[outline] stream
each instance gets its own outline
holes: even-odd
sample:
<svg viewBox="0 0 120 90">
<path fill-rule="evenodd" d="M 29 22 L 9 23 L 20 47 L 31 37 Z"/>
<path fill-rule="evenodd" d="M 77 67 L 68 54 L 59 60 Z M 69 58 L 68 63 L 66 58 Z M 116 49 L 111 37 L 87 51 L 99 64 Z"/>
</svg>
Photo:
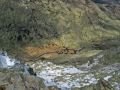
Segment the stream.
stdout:
<svg viewBox="0 0 120 90">
<path fill-rule="evenodd" d="M 34 62 L 30 62 L 26 64 L 21 64 L 18 60 L 12 59 L 11 60 L 7 54 L 0 54 L 0 68 L 15 68 L 19 66 L 22 67 L 23 71 L 25 74 L 29 74 L 28 69 L 29 67 L 33 68 L 37 75 L 37 77 L 43 78 L 46 86 L 56 86 L 62 90 L 70 90 L 74 88 L 79 88 L 95 84 L 97 84 L 98 80 L 101 78 L 102 78 L 107 81 L 109 81 L 111 85 L 116 89 L 114 90 L 120 90 L 120 83 L 115 80 L 111 79 L 114 78 L 113 76 L 118 77 L 120 76 L 120 64 L 118 63 L 117 63 L 110 65 L 106 66 L 100 65 L 100 57 L 101 58 L 105 56 L 103 55 L 98 55 L 94 60 L 93 58 L 93 62 L 91 65 L 89 61 L 86 63 L 77 67 L 70 65 L 57 65 L 50 62 L 42 61 L 41 60 Z M 94 68 L 99 65 L 99 68 Z"/>
</svg>

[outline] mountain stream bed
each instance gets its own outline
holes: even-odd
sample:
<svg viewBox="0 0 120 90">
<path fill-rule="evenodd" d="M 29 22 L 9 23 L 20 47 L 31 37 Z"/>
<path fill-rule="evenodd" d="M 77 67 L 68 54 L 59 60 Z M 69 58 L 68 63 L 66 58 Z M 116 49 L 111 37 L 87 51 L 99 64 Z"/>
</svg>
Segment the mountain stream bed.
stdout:
<svg viewBox="0 0 120 90">
<path fill-rule="evenodd" d="M 100 65 L 99 59 L 103 57 L 103 55 L 99 55 L 92 61 L 95 61 L 91 64 L 88 62 L 82 65 L 76 67 L 71 65 L 57 65 L 50 62 L 42 61 L 30 62 L 21 66 L 25 67 L 24 68 L 24 73 L 29 73 L 26 71 L 27 69 L 26 65 L 29 64 L 29 67 L 33 68 L 37 75 L 37 77 L 43 78 L 46 86 L 56 86 L 62 90 L 70 90 L 74 88 L 79 88 L 95 84 L 97 84 L 98 80 L 101 78 L 102 78 L 110 83 L 115 89 L 116 90 L 120 90 L 120 64 L 118 63 L 117 63 L 110 65 L 106 66 L 104 65 Z M 13 69 L 18 63 L 21 64 L 19 61 L 15 60 L 16 59 L 11 59 L 6 55 L 4 55 L 0 54 L 0 68 L 8 68 L 8 69 L 12 67 Z M 98 67 L 100 68 L 95 68 Z"/>
</svg>

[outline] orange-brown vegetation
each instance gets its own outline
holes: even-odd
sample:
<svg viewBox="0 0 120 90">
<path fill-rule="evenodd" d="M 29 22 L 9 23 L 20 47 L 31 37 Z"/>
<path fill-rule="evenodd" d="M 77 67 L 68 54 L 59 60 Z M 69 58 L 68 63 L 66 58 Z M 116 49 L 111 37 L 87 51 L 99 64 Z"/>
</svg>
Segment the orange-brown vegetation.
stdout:
<svg viewBox="0 0 120 90">
<path fill-rule="evenodd" d="M 25 46 L 23 50 L 24 51 L 14 51 L 18 53 L 16 53 L 15 52 L 13 56 L 20 60 L 24 62 L 25 61 L 38 60 L 42 58 L 48 59 L 58 56 L 62 54 L 77 54 L 75 53 L 79 50 L 77 50 L 70 48 L 62 46 L 60 46 L 56 44 L 50 43 L 51 44 L 47 44 L 42 46 Z"/>
<path fill-rule="evenodd" d="M 31 56 L 38 56 L 39 55 L 40 56 L 46 54 L 55 53 L 59 50 L 63 48 L 62 47 L 55 44 L 50 44 L 46 45 L 38 47 L 29 46 L 25 48 L 25 52 Z"/>
<path fill-rule="evenodd" d="M 46 54 L 49 53 L 47 54 L 51 53 L 65 54 L 75 54 L 76 52 L 76 50 L 74 49 L 70 49 L 66 47 L 64 47 L 54 44 L 50 44 L 46 45 L 38 47 L 31 47 L 33 46 L 26 47 L 26 51 L 31 55 L 33 55 L 38 54 L 38 53 L 42 55 L 42 54 Z M 60 52 L 61 52 L 62 53 L 60 53 Z"/>
<path fill-rule="evenodd" d="M 70 49 L 65 47 L 63 48 L 59 51 L 56 53 L 61 54 L 76 54 L 76 51 L 78 51 L 74 49 Z"/>
<path fill-rule="evenodd" d="M 70 49 L 66 47 L 64 47 L 51 43 L 53 44 L 49 44 L 37 47 L 29 46 L 28 45 L 25 49 L 25 53 L 29 54 L 27 55 L 29 56 L 36 57 L 40 57 L 44 55 L 48 55 L 61 54 L 76 54 L 76 50 L 74 49 Z"/>
</svg>

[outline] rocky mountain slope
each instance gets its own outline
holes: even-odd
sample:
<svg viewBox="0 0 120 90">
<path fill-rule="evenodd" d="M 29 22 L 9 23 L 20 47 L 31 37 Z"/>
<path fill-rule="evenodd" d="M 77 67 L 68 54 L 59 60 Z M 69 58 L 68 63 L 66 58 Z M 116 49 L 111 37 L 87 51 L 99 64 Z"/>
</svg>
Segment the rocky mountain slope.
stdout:
<svg viewBox="0 0 120 90">
<path fill-rule="evenodd" d="M 46 58 L 53 61 L 60 61 L 65 62 L 72 59 L 81 58 L 80 61 L 82 58 L 82 61 L 87 58 L 93 56 L 102 50 L 110 49 L 111 48 L 118 47 L 120 44 L 120 8 L 119 1 L 115 0 L 98 0 L 101 1 L 106 1 L 102 3 L 97 0 L 42 0 L 0 0 L 0 48 L 7 51 L 9 53 L 23 61 L 27 60 L 33 60 L 43 58 L 41 59 L 46 59 Z M 112 58 L 112 62 L 115 56 L 116 58 L 117 63 L 119 58 L 119 53 L 115 55 L 110 55 L 113 53 L 111 52 L 110 52 L 106 54 L 108 60 L 111 56 Z M 75 54 L 75 56 L 68 55 L 66 54 Z M 43 55 L 43 57 L 40 56 Z M 81 51 L 80 53 L 78 52 Z"/>
<path fill-rule="evenodd" d="M 9 49 L 10 47 L 14 48 L 16 45 L 17 47 L 21 44 L 36 43 L 42 44 L 44 40 L 44 42 L 51 42 L 51 41 L 59 45 L 64 46 L 76 48 L 82 46 L 90 44 L 93 42 L 99 42 L 103 40 L 116 38 L 119 37 L 120 25 L 120 15 L 119 17 L 120 12 L 120 8 L 119 3 L 115 4 L 106 4 L 108 3 L 103 4 L 99 3 L 94 3 L 98 0 L 93 1 L 89 0 L 84 1 L 82 0 L 29 0 L 17 0 L 19 1 L 13 0 L 0 0 L 0 7 L 1 11 L 0 16 L 0 40 L 1 44 L 0 45 L 1 47 Z M 112 1 L 110 0 L 105 0 L 108 1 Z"/>
<path fill-rule="evenodd" d="M 60 88 L 63 90 L 98 90 L 115 90 L 120 90 L 120 82 L 119 78 L 120 72 L 120 14 L 120 0 L 0 0 L 0 50 L 1 54 L 0 63 L 0 90 L 59 90 Z M 36 76 L 26 75 L 24 66 L 30 64 L 31 69 L 35 71 L 34 75 L 38 75 Z M 20 65 L 13 65 L 13 63 L 16 64 L 14 60 L 11 61 L 11 57 L 13 57 L 20 61 Z M 13 66 L 12 68 L 6 66 L 5 60 L 11 62 Z M 9 59 L 7 55 L 4 55 L 6 50 L 11 56 Z M 22 65 L 22 70 L 20 69 Z"/>
</svg>

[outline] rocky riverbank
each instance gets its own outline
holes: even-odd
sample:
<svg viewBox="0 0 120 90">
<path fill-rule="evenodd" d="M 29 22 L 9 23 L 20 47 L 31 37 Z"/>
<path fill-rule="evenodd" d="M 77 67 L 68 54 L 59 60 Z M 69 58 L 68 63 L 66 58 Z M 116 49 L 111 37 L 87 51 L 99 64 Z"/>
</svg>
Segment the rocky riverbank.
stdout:
<svg viewBox="0 0 120 90">
<path fill-rule="evenodd" d="M 118 63 L 113 64 L 109 65 L 103 65 L 101 62 L 104 56 L 101 52 L 95 59 L 95 56 L 92 62 L 88 61 L 88 62 L 78 66 L 68 65 L 58 65 L 51 62 L 43 61 L 40 60 L 32 62 L 21 63 L 20 61 L 13 59 L 10 58 L 6 53 L 2 53 L 0 56 L 0 90 L 120 90 L 120 76 L 119 78 L 120 72 L 120 64 Z"/>
</svg>

